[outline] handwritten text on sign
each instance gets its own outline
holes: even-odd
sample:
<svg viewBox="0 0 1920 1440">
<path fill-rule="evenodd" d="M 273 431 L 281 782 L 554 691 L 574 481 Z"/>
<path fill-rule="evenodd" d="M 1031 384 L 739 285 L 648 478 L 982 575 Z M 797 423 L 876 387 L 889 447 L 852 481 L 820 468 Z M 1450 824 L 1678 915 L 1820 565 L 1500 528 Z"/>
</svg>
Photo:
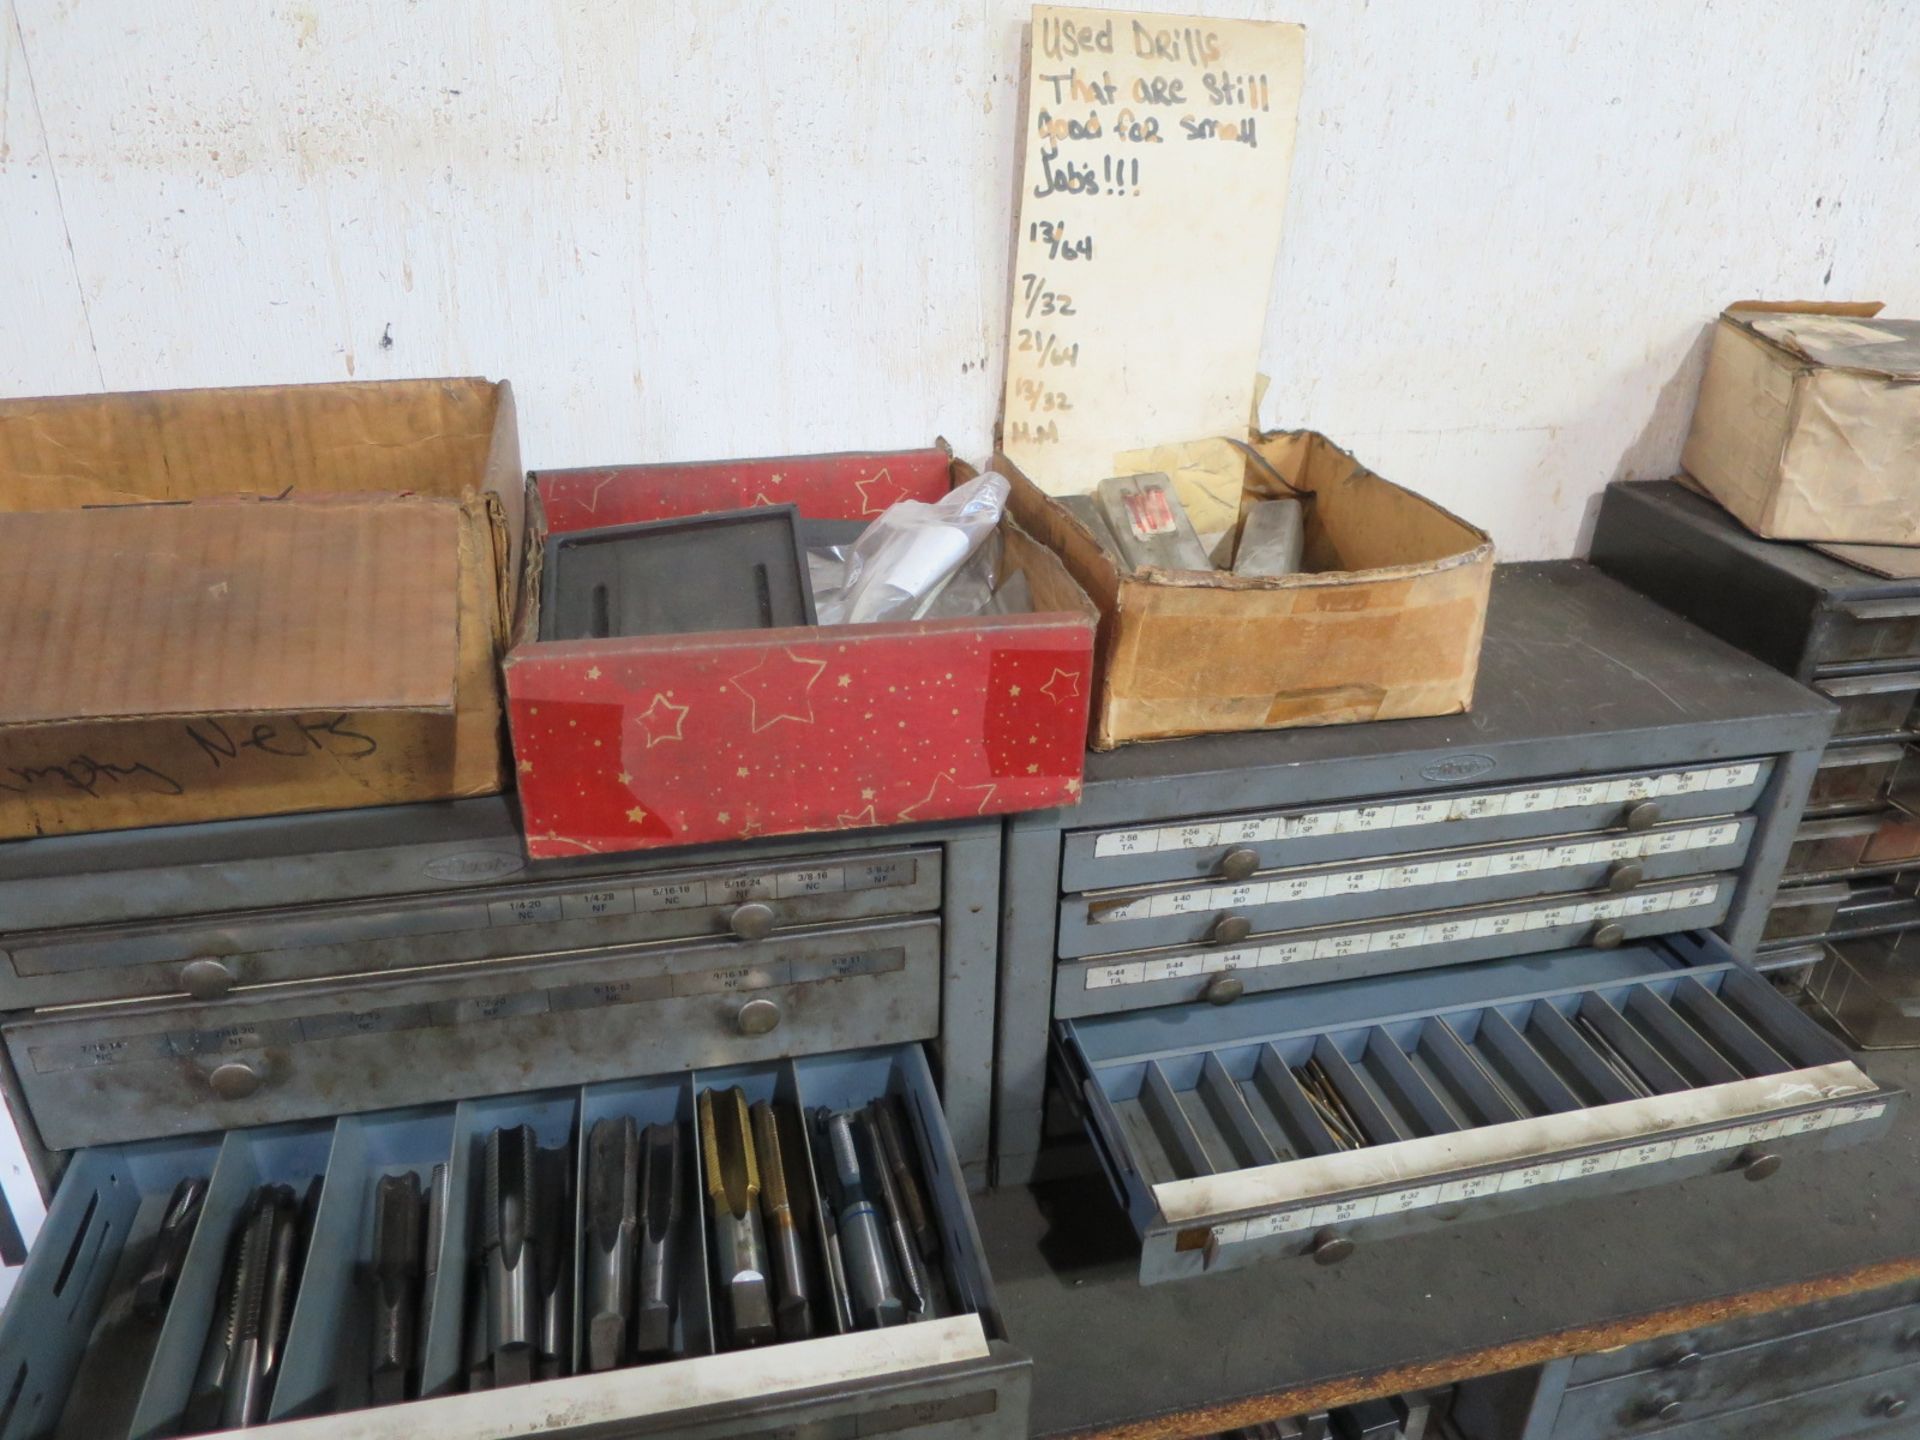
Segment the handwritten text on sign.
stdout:
<svg viewBox="0 0 1920 1440">
<path fill-rule="evenodd" d="M 1091 490 L 1121 451 L 1245 430 L 1268 294 L 1279 242 L 1304 58 L 1304 31 L 1295 25 L 1036 6 L 1033 13 L 1003 428 L 1004 449 L 1051 494 Z"/>
</svg>

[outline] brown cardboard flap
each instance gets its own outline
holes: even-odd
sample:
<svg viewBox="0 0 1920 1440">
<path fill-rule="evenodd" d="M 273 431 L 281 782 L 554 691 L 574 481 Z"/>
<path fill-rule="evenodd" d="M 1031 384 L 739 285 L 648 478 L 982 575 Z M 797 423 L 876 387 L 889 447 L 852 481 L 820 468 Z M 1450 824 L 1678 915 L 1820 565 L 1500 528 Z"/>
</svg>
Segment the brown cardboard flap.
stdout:
<svg viewBox="0 0 1920 1440">
<path fill-rule="evenodd" d="M 0 725 L 165 715 L 373 708 L 453 709 L 460 642 L 460 546 L 475 544 L 471 523 L 454 502 L 388 499 L 273 503 L 244 501 L 33 512 L 8 517 L 9 560 L 0 580 Z M 476 620 L 490 645 L 495 596 L 488 580 Z"/>
<path fill-rule="evenodd" d="M 509 393 L 482 378 L 170 391 L 0 401 L 0 512 L 204 497 L 225 493 L 284 494 L 399 492 L 451 498 L 479 491 L 490 464 L 519 469 Z M 517 478 L 498 488 L 512 525 Z M 505 437 L 497 434 L 505 407 Z"/>
</svg>

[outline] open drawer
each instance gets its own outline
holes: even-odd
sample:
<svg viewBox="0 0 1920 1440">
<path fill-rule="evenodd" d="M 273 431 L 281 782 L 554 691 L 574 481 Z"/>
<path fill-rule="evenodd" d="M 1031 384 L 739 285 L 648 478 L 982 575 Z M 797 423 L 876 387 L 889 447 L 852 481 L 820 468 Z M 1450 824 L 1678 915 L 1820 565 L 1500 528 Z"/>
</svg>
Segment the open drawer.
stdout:
<svg viewBox="0 0 1920 1440">
<path fill-rule="evenodd" d="M 69 1168 L 0 1326 L 0 1440 L 65 1434 L 100 1440 L 228 1431 L 207 1423 L 206 1356 L 230 1280 L 229 1243 L 263 1184 L 314 1196 L 298 1224 L 300 1264 L 282 1350 L 249 1432 L 297 1440 L 413 1440 L 420 1435 L 477 1440 L 523 1435 L 723 1437 L 882 1434 L 954 1440 L 1027 1434 L 1029 1363 L 1009 1347 L 957 1162 L 923 1052 L 911 1044 L 606 1084 L 81 1152 Z M 707 1150 L 697 1121 L 702 1093 L 734 1090 L 792 1115 L 856 1109 L 888 1097 L 929 1222 L 917 1232 L 935 1300 L 923 1316 L 878 1330 L 840 1318 L 823 1266 L 829 1243 L 821 1208 L 797 1205 L 800 1260 L 809 1274 L 812 1337 L 737 1347 L 714 1283 L 720 1247 L 708 1202 Z M 589 1352 L 590 1245 L 588 1148 L 599 1121 L 677 1127 L 681 1216 L 671 1235 L 669 1354 L 635 1364 L 632 1333 L 615 1366 L 594 1371 Z M 528 1225 L 556 1260 L 533 1312 L 537 1382 L 468 1391 L 491 1342 L 473 1339 L 488 1317 L 485 1258 L 489 1136 L 529 1127 L 562 1220 Z M 377 1187 L 384 1177 L 409 1177 L 419 1189 L 425 1242 L 413 1278 L 416 1323 L 401 1400 L 375 1405 L 373 1263 Z M 144 1315 L 134 1293 L 177 1182 L 205 1176 L 204 1201 L 166 1305 Z M 810 1195 L 828 1158 L 799 1124 L 781 1150 L 789 1189 Z"/>
<path fill-rule="evenodd" d="M 1326 1263 L 1344 1257 L 1358 1241 L 1545 1203 L 1596 1190 L 1624 1190 L 1727 1169 L 1764 1179 L 1793 1151 L 1873 1134 L 1893 1095 L 1863 1074 L 1834 1039 L 1703 932 L 1618 948 L 1517 957 L 1465 968 L 1356 980 L 1249 998 L 1233 1006 L 1188 1005 L 1059 1022 L 1054 1042 L 1069 1100 L 1080 1108 L 1109 1177 L 1143 1242 L 1141 1281 L 1150 1283 L 1306 1254 Z"/>
</svg>

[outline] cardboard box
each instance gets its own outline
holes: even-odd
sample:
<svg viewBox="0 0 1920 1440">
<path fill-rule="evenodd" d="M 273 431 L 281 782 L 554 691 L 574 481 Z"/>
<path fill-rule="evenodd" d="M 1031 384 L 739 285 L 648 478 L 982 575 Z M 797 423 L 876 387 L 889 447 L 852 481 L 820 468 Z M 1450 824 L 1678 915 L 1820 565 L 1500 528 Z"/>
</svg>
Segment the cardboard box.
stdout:
<svg viewBox="0 0 1920 1440">
<path fill-rule="evenodd" d="M 0 402 L 0 542 L 10 557 L 0 576 L 0 837 L 41 835 L 488 794 L 504 783 L 498 662 L 515 600 L 524 497 L 511 395 L 505 384 L 458 380 L 87 396 Z"/>
<path fill-rule="evenodd" d="M 1028 576 L 1036 613 L 957 619 L 556 642 L 539 642 L 537 563 L 545 534 L 789 501 L 813 519 L 870 519 L 900 498 L 934 499 L 973 474 L 942 446 L 916 451 L 553 472 L 533 476 L 522 610 L 505 675 L 523 822 L 532 858 L 639 850 L 748 838 L 934 821 L 1075 803 L 1080 790 L 1096 613 L 1057 558 L 1010 522 L 1002 522 L 1003 562 Z"/>
<path fill-rule="evenodd" d="M 1920 457 L 1920 322 L 1876 319 L 1879 304 L 1748 303 L 1728 308 L 1715 324 L 1708 362 L 1682 460 L 1683 469 L 1754 533 L 1771 539 L 1920 545 L 1920 484 L 1916 484 L 1916 457 Z"/>
<path fill-rule="evenodd" d="M 1124 577 L 1087 530 L 1004 458 L 994 464 L 1014 479 L 1013 513 L 1023 526 L 1054 549 L 1101 611 L 1092 744 L 1099 750 L 1142 739 L 1456 713 L 1469 708 L 1479 659 L 1494 556 L 1488 535 L 1433 503 L 1374 474 L 1324 437 L 1304 430 L 1257 436 L 1253 447 L 1287 483 L 1313 496 L 1306 506 L 1306 572 L 1282 577 L 1242 577 L 1223 572 L 1145 571 Z M 1240 504 L 1289 494 L 1281 480 L 1251 461 L 1246 467 Z"/>
</svg>

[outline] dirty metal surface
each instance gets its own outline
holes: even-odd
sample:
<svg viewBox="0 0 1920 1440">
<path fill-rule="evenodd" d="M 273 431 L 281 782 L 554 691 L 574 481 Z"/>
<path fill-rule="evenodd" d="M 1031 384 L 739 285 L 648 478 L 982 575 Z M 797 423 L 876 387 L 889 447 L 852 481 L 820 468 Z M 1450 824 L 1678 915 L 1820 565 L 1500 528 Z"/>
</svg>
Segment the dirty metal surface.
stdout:
<svg viewBox="0 0 1920 1440">
<path fill-rule="evenodd" d="M 1177 1440 L 1420 1386 L 1441 1384 L 1920 1278 L 1920 1112 L 1905 1106 L 1880 1143 L 1808 1156 L 1759 1184 L 1726 1174 L 1646 1192 L 1584 1201 L 1367 1245 L 1338 1267 L 1273 1266 L 1152 1287 L 1139 1286 L 1136 1241 L 1100 1176 L 1003 1189 L 975 1202 L 1013 1343 L 1034 1359 L 1034 1434 L 1112 1440 Z M 1920 1053 L 1875 1055 L 1876 1078 L 1889 1085 L 1920 1085 Z"/>
</svg>

